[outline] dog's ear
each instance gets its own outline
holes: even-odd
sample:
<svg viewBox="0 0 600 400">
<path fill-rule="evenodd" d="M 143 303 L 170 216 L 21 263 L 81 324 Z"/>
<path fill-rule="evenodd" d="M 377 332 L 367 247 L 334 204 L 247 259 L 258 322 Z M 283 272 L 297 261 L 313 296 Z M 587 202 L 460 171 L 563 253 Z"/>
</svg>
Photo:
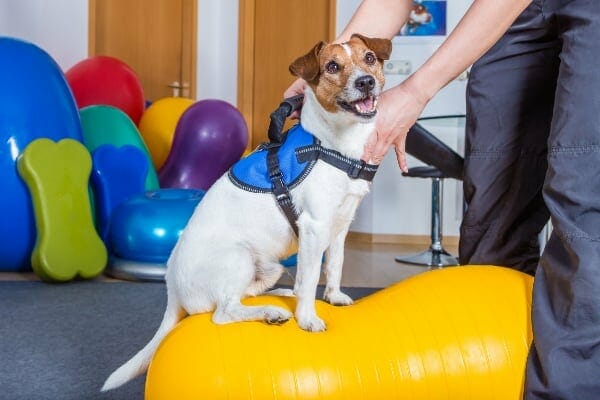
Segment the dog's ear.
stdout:
<svg viewBox="0 0 600 400">
<path fill-rule="evenodd" d="M 313 82 L 317 80 L 319 75 L 320 69 L 318 57 L 322 49 L 326 44 L 325 42 L 321 41 L 314 46 L 308 53 L 295 60 L 289 67 L 289 71 L 294 75 L 302 78 L 308 82 Z"/>
<path fill-rule="evenodd" d="M 391 40 L 382 38 L 370 38 L 356 33 L 351 36 L 351 38 L 357 38 L 361 40 L 368 47 L 374 52 L 378 59 L 383 60 L 388 60 L 391 54 L 392 48 L 392 44 Z"/>
</svg>

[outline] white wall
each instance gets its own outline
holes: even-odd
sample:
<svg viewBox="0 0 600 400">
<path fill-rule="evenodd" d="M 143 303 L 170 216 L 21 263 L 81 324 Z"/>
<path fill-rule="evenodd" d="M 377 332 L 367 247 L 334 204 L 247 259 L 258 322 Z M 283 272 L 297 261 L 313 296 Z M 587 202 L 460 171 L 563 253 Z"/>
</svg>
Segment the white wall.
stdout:
<svg viewBox="0 0 600 400">
<path fill-rule="evenodd" d="M 88 26 L 88 2 L 81 0 L 0 0 L 0 35 L 19 38 L 34 43 L 50 54 L 63 69 L 67 69 L 87 56 Z"/>
<path fill-rule="evenodd" d="M 238 0 L 198 0 L 198 36 L 197 41 L 198 45 L 197 72 L 197 99 L 218 98 L 237 105 L 237 77 L 238 11 Z"/>
</svg>

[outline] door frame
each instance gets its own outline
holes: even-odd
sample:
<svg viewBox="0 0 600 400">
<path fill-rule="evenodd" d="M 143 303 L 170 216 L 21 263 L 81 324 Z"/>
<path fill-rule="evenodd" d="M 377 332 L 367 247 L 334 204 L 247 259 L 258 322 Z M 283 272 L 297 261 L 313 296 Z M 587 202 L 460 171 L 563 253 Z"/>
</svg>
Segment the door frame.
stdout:
<svg viewBox="0 0 600 400">
<path fill-rule="evenodd" d="M 249 128 L 250 139 L 248 147 L 252 145 L 253 109 L 253 98 L 254 92 L 253 88 L 254 66 L 254 56 L 255 8 L 256 2 L 261 0 L 239 0 L 239 7 L 238 51 L 238 73 L 237 96 L 237 107 L 244 117 Z M 337 0 L 329 0 L 329 20 L 328 41 L 335 39 L 336 34 Z"/>
<path fill-rule="evenodd" d="M 198 0 L 182 0 L 182 12 L 183 16 L 182 23 L 182 42 L 181 77 L 182 82 L 189 82 L 189 98 L 196 99 L 197 63 L 197 36 Z M 101 0 L 88 0 L 88 57 L 96 56 L 96 9 L 97 5 Z"/>
</svg>

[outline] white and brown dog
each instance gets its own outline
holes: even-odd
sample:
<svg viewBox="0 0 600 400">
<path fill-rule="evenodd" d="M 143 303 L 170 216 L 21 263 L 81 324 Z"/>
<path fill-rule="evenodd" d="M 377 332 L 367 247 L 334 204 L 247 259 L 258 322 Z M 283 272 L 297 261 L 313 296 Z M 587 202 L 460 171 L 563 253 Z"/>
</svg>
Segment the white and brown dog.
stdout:
<svg viewBox="0 0 600 400">
<path fill-rule="evenodd" d="M 425 5 L 419 3 L 415 3 L 412 8 L 409 14 L 409 18 L 406 24 L 401 28 L 401 34 L 405 35 L 413 32 L 423 25 L 429 24 L 433 19 L 433 17 Z"/>
<path fill-rule="evenodd" d="M 359 203 L 370 187 L 369 181 L 354 178 L 321 159 L 316 159 L 309 174 L 289 191 L 297 217 L 297 236 L 271 195 L 243 190 L 225 174 L 210 188 L 195 211 L 168 260 L 166 276 L 168 301 L 163 320 L 155 335 L 143 349 L 108 378 L 102 389 L 107 390 L 117 387 L 145 372 L 160 342 L 184 316 L 214 311 L 212 319 L 217 325 L 238 321 L 261 320 L 270 323 L 282 323 L 293 317 L 289 311 L 276 306 L 246 306 L 241 303 L 242 298 L 261 294 L 277 282 L 284 269 L 278 261 L 291 254 L 298 252 L 298 268 L 293 293 L 278 293 L 297 296 L 296 319 L 299 326 L 306 331 L 323 331 L 327 327 L 315 312 L 315 298 L 322 262 L 322 254 L 326 251 L 325 273 L 326 279 L 325 300 L 335 305 L 351 305 L 352 299 L 340 291 L 345 237 Z M 341 44 L 319 43 L 308 53 L 290 64 L 290 72 L 308 81 L 301 116 L 301 126 L 317 138 L 322 147 L 349 159 L 360 159 L 368 138 L 374 130 L 377 99 L 383 88 L 382 60 L 390 58 L 391 45 L 389 40 L 353 35 L 348 42 Z"/>
</svg>

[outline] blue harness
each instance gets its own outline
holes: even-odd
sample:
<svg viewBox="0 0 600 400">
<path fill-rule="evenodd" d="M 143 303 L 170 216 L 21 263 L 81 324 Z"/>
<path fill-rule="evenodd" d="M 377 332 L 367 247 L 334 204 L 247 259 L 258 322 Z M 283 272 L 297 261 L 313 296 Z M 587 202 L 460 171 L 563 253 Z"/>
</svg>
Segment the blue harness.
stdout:
<svg viewBox="0 0 600 400">
<path fill-rule="evenodd" d="M 299 161 L 297 156 L 297 152 L 302 149 L 306 150 L 310 146 L 320 143 L 316 138 L 302 127 L 300 123 L 288 130 L 285 140 L 281 145 L 277 153 L 279 164 L 279 168 L 282 174 L 284 184 L 291 190 L 304 180 L 316 162 L 316 159 Z M 258 193 L 273 193 L 273 186 L 269 174 L 267 161 L 268 145 L 263 144 L 250 154 L 233 165 L 228 174 L 231 181 L 238 187 L 247 191 Z"/>
<path fill-rule="evenodd" d="M 295 233 L 298 237 L 298 230 L 297 223 L 298 215 L 291 198 L 290 191 L 305 179 L 311 171 L 317 160 L 321 160 L 343 171 L 352 179 L 363 179 L 369 181 L 373 179 L 378 166 L 367 164 L 363 161 L 347 157 L 336 151 L 322 147 L 319 140 L 309 132 L 304 129 L 301 124 L 297 124 L 285 133 L 282 132 L 283 124 L 292 111 L 299 108 L 302 103 L 302 96 L 286 99 L 271 115 L 271 123 L 269 127 L 269 134 L 270 142 L 261 144 L 255 151 L 232 166 L 228 173 L 229 180 L 236 186 L 247 191 L 257 193 L 272 193 L 279 207 L 286 217 Z"/>
</svg>

